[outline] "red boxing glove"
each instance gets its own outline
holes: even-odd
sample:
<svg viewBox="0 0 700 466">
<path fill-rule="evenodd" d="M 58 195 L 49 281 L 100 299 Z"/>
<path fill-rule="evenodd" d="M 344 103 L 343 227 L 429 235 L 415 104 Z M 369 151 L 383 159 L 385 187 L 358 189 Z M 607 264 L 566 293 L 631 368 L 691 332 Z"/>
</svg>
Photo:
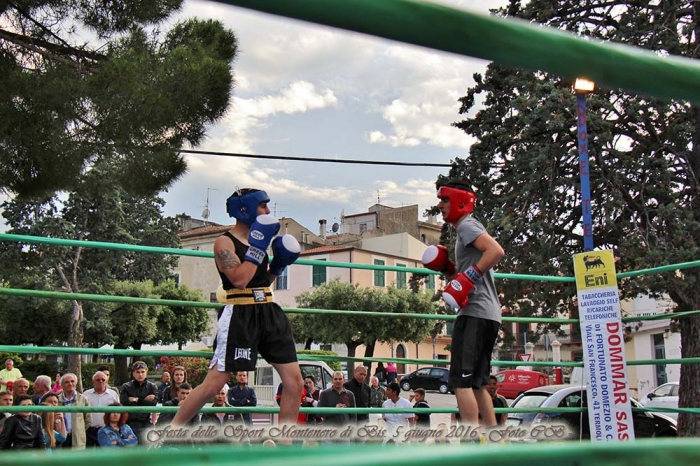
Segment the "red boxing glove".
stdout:
<svg viewBox="0 0 700 466">
<path fill-rule="evenodd" d="M 471 266 L 466 272 L 457 274 L 449 283 L 443 292 L 443 300 L 452 307 L 459 309 L 466 307 L 469 301 L 468 297 L 476 283 L 480 282 L 483 277 L 482 272 L 475 266 Z"/>
<path fill-rule="evenodd" d="M 431 244 L 425 251 L 422 257 L 422 262 L 426 268 L 443 273 L 448 276 L 454 275 L 455 271 L 455 265 L 449 258 L 448 249 L 442 245 L 435 246 Z"/>
</svg>

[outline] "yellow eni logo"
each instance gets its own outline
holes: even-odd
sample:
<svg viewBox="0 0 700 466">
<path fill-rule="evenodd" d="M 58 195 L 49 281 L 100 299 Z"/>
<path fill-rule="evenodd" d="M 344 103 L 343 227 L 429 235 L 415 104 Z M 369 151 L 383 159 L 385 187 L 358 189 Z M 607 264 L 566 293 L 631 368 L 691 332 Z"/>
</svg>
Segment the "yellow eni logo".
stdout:
<svg viewBox="0 0 700 466">
<path fill-rule="evenodd" d="M 597 276 L 590 274 L 592 275 L 585 275 L 584 278 L 586 287 L 591 287 L 604 286 L 609 284 L 607 274 L 603 274 L 603 276 Z"/>
<path fill-rule="evenodd" d="M 612 251 L 606 250 L 599 250 L 601 251 L 587 252 L 574 255 L 574 267 L 578 289 L 587 289 L 613 286 L 617 287 L 616 275 Z"/>
</svg>

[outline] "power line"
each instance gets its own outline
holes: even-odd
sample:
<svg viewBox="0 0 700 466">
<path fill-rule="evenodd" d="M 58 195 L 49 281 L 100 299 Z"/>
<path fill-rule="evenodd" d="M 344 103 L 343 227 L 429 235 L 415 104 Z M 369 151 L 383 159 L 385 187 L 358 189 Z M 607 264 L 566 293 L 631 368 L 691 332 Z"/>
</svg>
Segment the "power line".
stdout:
<svg viewBox="0 0 700 466">
<path fill-rule="evenodd" d="M 247 158 L 281 160 L 299 161 L 316 162 L 352 164 L 385 165 L 392 166 L 437 167 L 451 167 L 451 164 L 429 163 L 396 162 L 341 159 L 314 158 L 308 157 L 280 156 L 271 155 L 249 154 L 194 150 L 182 149 L 178 152 L 185 153 L 203 155 L 210 155 Z"/>
</svg>

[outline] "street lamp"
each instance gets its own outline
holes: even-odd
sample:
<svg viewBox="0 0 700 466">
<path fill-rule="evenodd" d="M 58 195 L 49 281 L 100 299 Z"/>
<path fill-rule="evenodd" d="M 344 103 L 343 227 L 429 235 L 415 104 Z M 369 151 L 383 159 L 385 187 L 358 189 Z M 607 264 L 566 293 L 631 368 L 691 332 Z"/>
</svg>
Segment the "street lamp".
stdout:
<svg viewBox="0 0 700 466">
<path fill-rule="evenodd" d="M 574 83 L 573 89 L 576 94 L 577 110 L 577 127 L 579 159 L 581 187 L 582 212 L 584 243 L 584 251 L 592 251 L 594 247 L 593 240 L 592 214 L 591 205 L 589 163 L 588 144 L 587 118 L 586 109 L 586 95 L 592 93 L 596 87 L 593 81 L 583 78 L 577 78 Z"/>
</svg>

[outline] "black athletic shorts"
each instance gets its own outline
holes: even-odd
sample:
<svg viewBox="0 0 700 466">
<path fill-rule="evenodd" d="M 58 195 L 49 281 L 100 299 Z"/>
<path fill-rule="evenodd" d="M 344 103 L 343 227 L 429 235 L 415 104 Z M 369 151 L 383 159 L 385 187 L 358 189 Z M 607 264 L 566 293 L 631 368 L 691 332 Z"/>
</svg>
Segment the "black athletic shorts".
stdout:
<svg viewBox="0 0 700 466">
<path fill-rule="evenodd" d="M 481 318 L 466 316 L 458 316 L 453 332 L 451 350 L 451 361 L 449 377 L 449 388 L 469 388 L 478 389 L 484 386 L 488 386 L 490 382 L 490 363 L 493 350 L 500 326 L 498 322 Z"/>
<path fill-rule="evenodd" d="M 219 312 L 218 329 L 214 346 L 214 353 L 210 366 L 222 372 L 251 371 L 255 369 L 259 352 L 267 362 L 281 364 L 297 362 L 296 348 L 290 324 L 288 318 L 277 303 L 262 303 L 246 305 L 227 305 Z"/>
</svg>

